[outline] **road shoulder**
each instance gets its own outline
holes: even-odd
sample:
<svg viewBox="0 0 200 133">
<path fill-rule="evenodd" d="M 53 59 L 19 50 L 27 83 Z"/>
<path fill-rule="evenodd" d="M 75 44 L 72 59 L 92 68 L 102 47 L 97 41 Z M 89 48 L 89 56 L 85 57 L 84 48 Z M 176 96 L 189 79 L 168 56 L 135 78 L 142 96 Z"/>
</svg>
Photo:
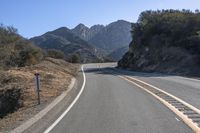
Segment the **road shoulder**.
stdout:
<svg viewBox="0 0 200 133">
<path fill-rule="evenodd" d="M 79 72 L 73 85 L 73 87 L 71 84 L 71 90 L 69 87 L 69 91 L 66 91 L 61 94 L 58 98 L 58 100 L 57 98 L 50 104 L 54 104 L 54 107 L 50 107 L 52 108 L 49 110 L 44 114 L 43 114 L 45 111 L 42 110 L 40 113 L 41 113 L 42 117 L 41 117 L 39 113 L 37 114 L 33 117 L 20 126 L 13 130 L 12 132 L 17 133 L 22 133 L 20 132 L 27 133 L 33 133 L 31 132 L 38 133 L 43 132 L 49 126 L 54 122 L 56 118 L 58 118 L 61 113 L 67 108 L 76 96 L 78 93 L 80 89 L 80 85 L 82 84 L 82 74 L 83 73 Z M 36 122 L 34 119 L 34 117 L 38 116 L 37 115 L 42 118 L 40 118 L 41 119 L 35 118 L 38 119 Z M 30 128 L 24 127 L 27 123 L 32 125 L 28 125 L 29 127 Z M 22 129 L 27 128 L 25 129 L 27 130 L 22 130 Z M 32 121 L 35 121 L 34 124 Z M 45 110 L 47 108 L 43 109 Z M 19 128 L 23 128 L 21 129 Z M 57 104 L 56 102 L 57 101 Z"/>
</svg>

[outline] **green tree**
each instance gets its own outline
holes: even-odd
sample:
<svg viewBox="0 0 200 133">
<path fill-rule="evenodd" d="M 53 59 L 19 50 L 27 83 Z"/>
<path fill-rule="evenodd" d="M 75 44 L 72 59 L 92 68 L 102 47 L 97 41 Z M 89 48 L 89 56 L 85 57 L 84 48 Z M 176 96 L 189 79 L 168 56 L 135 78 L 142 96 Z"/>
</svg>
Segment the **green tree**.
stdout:
<svg viewBox="0 0 200 133">
<path fill-rule="evenodd" d="M 5 68 L 23 66 L 36 64 L 40 62 L 43 58 L 43 54 L 42 50 L 38 47 L 37 47 L 29 41 L 26 39 L 22 37 L 17 33 L 17 29 L 16 29 L 12 27 L 8 27 L 1 25 L 0 26 L 0 64 L 1 68 Z"/>
<path fill-rule="evenodd" d="M 47 50 L 47 56 L 53 58 L 60 59 L 64 59 L 65 56 L 63 52 L 59 50 L 51 49 L 49 50 Z"/>
<path fill-rule="evenodd" d="M 80 63 L 80 55 L 78 54 L 73 54 L 71 57 L 71 62 L 74 63 Z"/>
</svg>

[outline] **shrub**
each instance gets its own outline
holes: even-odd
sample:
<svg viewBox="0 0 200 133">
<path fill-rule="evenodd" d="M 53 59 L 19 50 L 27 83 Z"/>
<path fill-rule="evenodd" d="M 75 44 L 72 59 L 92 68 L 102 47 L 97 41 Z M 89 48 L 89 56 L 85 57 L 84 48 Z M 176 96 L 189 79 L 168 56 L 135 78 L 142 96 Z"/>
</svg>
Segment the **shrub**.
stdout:
<svg viewBox="0 0 200 133">
<path fill-rule="evenodd" d="M 9 113 L 11 113 L 15 111 L 24 104 L 21 101 L 22 95 L 21 97 L 22 92 L 21 94 L 21 88 L 17 86 L 8 86 L 6 89 L 2 90 L 0 90 L 0 118 L 2 118 L 8 114 Z"/>
<path fill-rule="evenodd" d="M 63 52 L 59 50 L 51 49 L 49 50 L 47 50 L 47 56 L 53 58 L 60 59 L 64 59 L 65 56 Z"/>
<path fill-rule="evenodd" d="M 74 63 L 80 63 L 80 55 L 78 54 L 73 54 L 71 57 L 71 62 Z"/>
<path fill-rule="evenodd" d="M 38 47 L 34 46 L 31 42 L 25 39 L 18 34 L 16 29 L 12 27 L 6 27 L 2 25 L 0 27 L 0 68 L 19 67 L 17 66 L 22 67 L 28 65 L 33 65 L 39 63 L 43 58 L 43 54 L 42 50 Z"/>
</svg>

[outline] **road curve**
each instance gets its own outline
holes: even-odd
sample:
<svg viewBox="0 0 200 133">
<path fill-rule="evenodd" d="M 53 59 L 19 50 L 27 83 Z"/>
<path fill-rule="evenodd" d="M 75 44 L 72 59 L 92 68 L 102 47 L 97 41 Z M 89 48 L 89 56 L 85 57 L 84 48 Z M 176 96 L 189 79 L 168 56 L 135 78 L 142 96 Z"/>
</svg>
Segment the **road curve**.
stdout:
<svg viewBox="0 0 200 133">
<path fill-rule="evenodd" d="M 193 131 L 181 121 L 178 120 L 176 115 L 170 111 L 170 110 L 149 94 L 130 83 L 118 77 L 108 70 L 103 67 L 111 66 L 114 64 L 89 64 L 84 67 L 86 78 L 86 82 L 84 90 L 82 94 L 79 99 L 71 109 L 65 116 L 49 133 L 112 133 L 192 133 Z"/>
</svg>

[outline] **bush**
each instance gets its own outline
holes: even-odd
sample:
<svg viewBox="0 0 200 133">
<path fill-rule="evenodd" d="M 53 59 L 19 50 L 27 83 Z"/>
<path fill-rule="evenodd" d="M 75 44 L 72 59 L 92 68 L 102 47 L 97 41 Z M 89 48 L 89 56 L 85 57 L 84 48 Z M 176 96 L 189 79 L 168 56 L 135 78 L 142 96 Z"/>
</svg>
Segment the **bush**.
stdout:
<svg viewBox="0 0 200 133">
<path fill-rule="evenodd" d="M 31 42 L 25 39 L 19 35 L 18 36 L 17 31 L 15 28 L 11 27 L 5 27 L 1 25 L 0 28 L 0 66 L 1 68 L 18 67 L 22 67 L 28 65 L 33 65 L 39 63 L 43 58 L 43 54 L 42 50 L 38 47 L 34 46 Z"/>
<path fill-rule="evenodd" d="M 80 63 L 80 55 L 76 54 L 73 54 L 71 57 L 71 63 Z"/>
<path fill-rule="evenodd" d="M 5 89 L 4 90 L 0 90 L 0 118 L 2 118 L 8 114 L 9 113 L 11 113 L 15 111 L 20 107 L 21 107 L 23 103 L 21 101 L 22 95 L 21 97 L 22 92 L 21 94 L 21 88 L 17 86 L 10 86 Z"/>
<path fill-rule="evenodd" d="M 60 59 L 64 59 L 65 56 L 63 52 L 59 50 L 51 49 L 49 50 L 47 50 L 47 56 L 53 58 Z"/>
</svg>

